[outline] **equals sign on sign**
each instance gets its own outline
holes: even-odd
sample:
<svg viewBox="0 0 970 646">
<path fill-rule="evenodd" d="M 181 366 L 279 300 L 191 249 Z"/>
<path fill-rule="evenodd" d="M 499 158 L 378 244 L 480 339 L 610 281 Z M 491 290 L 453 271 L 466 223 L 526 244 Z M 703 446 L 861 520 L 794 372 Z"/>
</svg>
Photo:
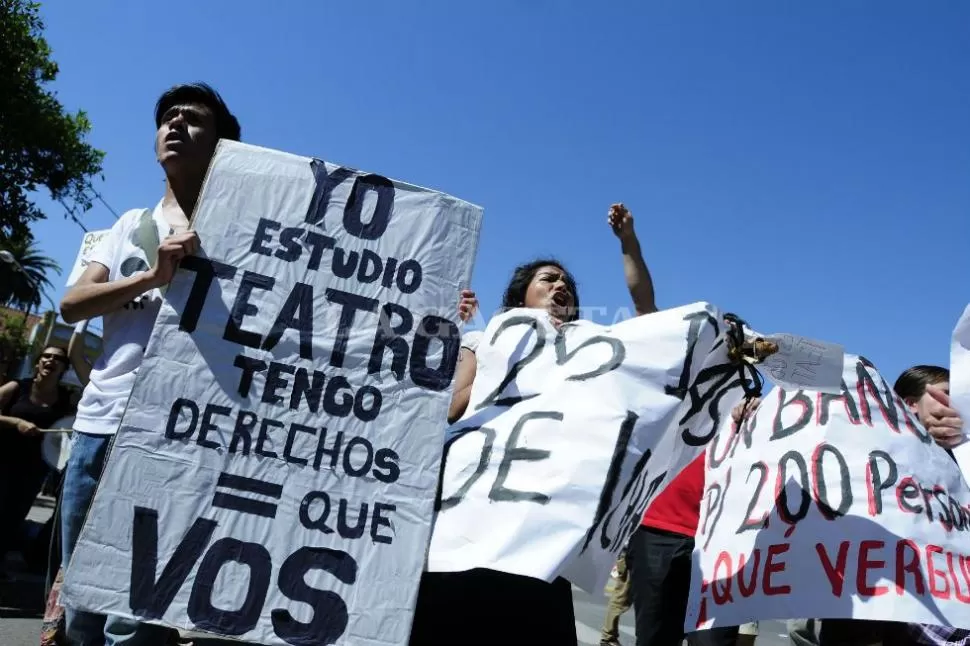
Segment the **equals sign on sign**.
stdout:
<svg viewBox="0 0 970 646">
<path fill-rule="evenodd" d="M 282 485 L 223 472 L 219 476 L 216 487 L 216 492 L 213 498 L 212 506 L 274 519 L 283 489 Z M 265 498 L 273 498 L 271 502 Z"/>
</svg>

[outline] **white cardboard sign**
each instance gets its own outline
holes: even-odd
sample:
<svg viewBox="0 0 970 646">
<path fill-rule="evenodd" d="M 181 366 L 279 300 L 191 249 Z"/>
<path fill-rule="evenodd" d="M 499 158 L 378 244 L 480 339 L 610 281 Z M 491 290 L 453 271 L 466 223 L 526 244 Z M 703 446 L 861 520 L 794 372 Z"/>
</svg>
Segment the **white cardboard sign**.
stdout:
<svg viewBox="0 0 970 646">
<path fill-rule="evenodd" d="M 953 459 L 936 444 L 880 375 L 864 358 L 846 355 L 840 394 L 776 388 L 768 394 L 756 413 L 737 430 L 728 422 L 707 449 L 706 483 L 694 555 L 694 570 L 686 629 L 738 625 L 752 620 L 808 617 L 892 620 L 970 628 L 970 492 Z"/>
<path fill-rule="evenodd" d="M 460 345 L 456 303 L 460 285 L 469 284 L 481 220 L 481 209 L 449 196 L 315 160 L 234 143 L 221 142 L 194 217 L 204 252 L 185 261 L 167 294 L 103 478 L 66 577 L 62 598 L 65 605 L 265 644 L 407 644 L 428 539 L 452 377 Z"/>
</svg>

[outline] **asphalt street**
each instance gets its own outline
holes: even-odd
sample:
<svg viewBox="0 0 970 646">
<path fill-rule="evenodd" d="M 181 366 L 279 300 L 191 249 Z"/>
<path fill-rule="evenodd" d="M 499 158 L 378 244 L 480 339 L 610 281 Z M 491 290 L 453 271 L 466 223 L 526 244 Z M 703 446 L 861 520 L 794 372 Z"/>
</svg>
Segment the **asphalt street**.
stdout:
<svg viewBox="0 0 970 646">
<path fill-rule="evenodd" d="M 605 616 L 607 597 L 603 594 L 588 594 L 577 588 L 573 588 L 573 596 L 577 635 L 580 643 L 584 646 L 598 646 L 603 622 Z M 776 621 L 765 621 L 760 624 L 756 646 L 790 646 L 784 622 Z M 632 610 L 621 617 L 620 638 L 622 646 L 635 646 L 635 633 Z"/>
<path fill-rule="evenodd" d="M 44 606 L 44 577 L 17 571 L 15 582 L 0 582 L 0 646 L 38 646 Z M 584 646 L 598 646 L 607 600 L 604 594 L 588 594 L 574 587 L 573 594 L 577 634 L 580 643 Z M 789 642 L 783 622 L 768 621 L 761 623 L 756 646 L 788 646 Z M 29 519 L 34 522 L 42 524 L 51 516 L 53 500 L 41 498 L 32 510 Z M 632 611 L 625 614 L 621 621 L 621 643 L 625 646 L 632 646 L 636 643 Z M 17 564 L 14 560 L 11 568 L 17 570 Z"/>
<path fill-rule="evenodd" d="M 24 565 L 16 554 L 7 560 L 7 569 L 16 580 L 0 582 L 0 646 L 38 646 L 45 601 L 44 576 L 37 574 L 31 574 L 24 571 Z M 39 498 L 27 518 L 35 523 L 44 524 L 53 512 L 54 501 L 48 498 Z"/>
</svg>

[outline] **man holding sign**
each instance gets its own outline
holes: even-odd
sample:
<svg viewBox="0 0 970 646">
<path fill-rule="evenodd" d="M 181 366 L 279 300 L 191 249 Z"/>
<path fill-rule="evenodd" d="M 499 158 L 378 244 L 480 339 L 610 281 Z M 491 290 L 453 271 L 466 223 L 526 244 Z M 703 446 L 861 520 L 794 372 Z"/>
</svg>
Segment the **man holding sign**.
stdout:
<svg viewBox="0 0 970 646">
<path fill-rule="evenodd" d="M 172 193 L 203 243 L 174 231 L 157 250 L 146 244 L 160 224 L 178 227 L 161 204 L 159 218 L 136 218 L 114 238 L 142 243 L 143 289 L 164 289 L 151 330 L 137 339 L 138 367 L 106 463 L 102 452 L 78 471 L 94 474 L 105 463 L 86 519 L 71 552 L 61 597 L 66 607 L 101 615 L 108 644 L 131 643 L 114 628 L 127 626 L 139 643 L 164 643 L 161 629 L 136 625 L 141 622 L 261 644 L 345 644 L 387 646 L 406 643 L 430 529 L 443 430 L 460 341 L 460 314 L 470 314 L 475 300 L 469 292 L 455 314 L 455 293 L 470 282 L 481 223 L 481 208 L 452 196 L 320 160 L 223 140 L 194 177 L 205 178 L 194 204 L 183 203 L 178 179 L 169 174 Z M 188 100 L 161 107 L 159 141 L 160 156 L 167 165 L 173 147 L 180 157 L 206 139 L 201 130 L 213 124 L 211 105 Z M 72 292 L 75 319 L 99 313 L 90 304 L 96 295 L 75 292 L 107 287 L 89 279 Z M 91 630 L 85 643 L 106 643 Z M 103 267 L 125 266 L 116 256 Z"/>
<path fill-rule="evenodd" d="M 239 140 L 241 127 L 216 91 L 204 84 L 175 86 L 163 94 L 155 106 L 156 155 L 166 174 L 166 193 L 153 210 L 131 210 L 124 214 L 91 254 L 87 268 L 61 301 L 62 316 L 68 324 L 102 316 L 104 321 L 104 351 L 93 370 L 78 407 L 70 458 L 66 467 L 62 496 L 62 526 L 63 566 L 67 568 L 98 483 L 111 440 L 116 433 L 162 301 L 162 290 L 171 280 L 181 259 L 196 252 L 199 238 L 187 228 L 218 139 Z M 81 644 L 134 645 L 162 643 L 168 630 L 122 618 L 66 610 L 66 631 L 70 640 Z"/>
</svg>

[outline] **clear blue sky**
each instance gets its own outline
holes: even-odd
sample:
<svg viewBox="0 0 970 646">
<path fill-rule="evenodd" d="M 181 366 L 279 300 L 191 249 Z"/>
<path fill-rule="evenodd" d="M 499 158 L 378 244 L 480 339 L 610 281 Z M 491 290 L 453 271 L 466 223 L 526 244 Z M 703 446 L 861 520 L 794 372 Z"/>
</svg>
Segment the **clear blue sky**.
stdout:
<svg viewBox="0 0 970 646">
<path fill-rule="evenodd" d="M 60 0 L 43 5 L 48 39 L 61 72 L 55 86 L 65 106 L 87 110 L 94 125 L 90 140 L 107 153 L 100 191 L 117 211 L 151 206 L 161 197 L 163 176 L 153 157 L 153 104 L 166 86 L 201 79 L 216 85 L 241 121 L 244 141 L 341 163 L 450 193 L 486 207 L 474 283 L 487 312 L 495 308 L 513 265 L 539 255 L 555 254 L 578 276 L 583 303 L 614 309 L 628 305 L 617 243 L 605 221 L 608 204 L 623 200 L 632 210 L 662 308 L 705 300 L 741 315 L 763 332 L 787 331 L 839 342 L 873 360 L 890 381 L 907 365 L 922 362 L 948 364 L 949 335 L 970 294 L 970 2 L 944 1 L 573 2 L 546 0 L 479 2 L 292 2 L 171 0 L 164 3 Z M 82 234 L 55 206 L 34 232 L 45 250 L 68 270 Z M 114 218 L 99 204 L 83 219 L 90 229 L 107 228 Z"/>
</svg>

